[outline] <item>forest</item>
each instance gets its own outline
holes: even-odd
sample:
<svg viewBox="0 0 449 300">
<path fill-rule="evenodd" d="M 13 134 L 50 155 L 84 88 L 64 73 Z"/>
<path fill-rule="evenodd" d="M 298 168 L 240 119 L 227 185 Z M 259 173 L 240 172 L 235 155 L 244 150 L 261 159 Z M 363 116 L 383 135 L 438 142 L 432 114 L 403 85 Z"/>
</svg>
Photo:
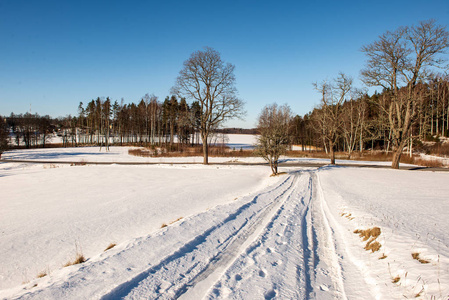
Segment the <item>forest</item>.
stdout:
<svg viewBox="0 0 449 300">
<path fill-rule="evenodd" d="M 175 96 L 167 97 L 162 103 L 156 96 L 146 94 L 139 102 L 126 104 L 106 98 L 98 97 L 85 105 L 81 102 L 78 108 L 79 115 L 56 118 L 28 113 L 11 115 L 3 118 L 4 129 L 10 130 L 9 139 L 10 147 L 49 147 L 48 141 L 54 133 L 61 136 L 63 141 L 63 146 L 100 145 L 112 144 L 116 145 L 167 146 L 177 150 L 183 147 L 200 143 L 197 131 L 200 111 L 198 102 L 188 103 L 185 98 L 179 99 Z M 371 149 L 391 151 L 391 130 L 388 125 L 388 114 L 381 108 L 391 102 L 391 95 L 388 90 L 370 96 L 366 94 L 360 95 L 356 98 L 351 97 L 342 103 L 338 127 L 337 151 L 347 152 L 350 157 L 352 152 Z M 415 97 L 417 101 L 414 110 L 414 119 L 410 140 L 416 148 L 424 141 L 437 141 L 438 137 L 449 137 L 449 76 L 435 76 L 430 82 L 418 84 Z M 297 115 L 292 119 L 289 133 L 292 144 L 301 145 L 303 151 L 315 148 L 326 150 L 325 134 L 326 124 L 323 107 L 317 107 L 304 116 Z M 240 133 L 246 131 L 237 129 L 222 129 L 217 128 L 216 132 L 229 132 Z M 245 130 L 254 133 L 257 129 Z"/>
</svg>

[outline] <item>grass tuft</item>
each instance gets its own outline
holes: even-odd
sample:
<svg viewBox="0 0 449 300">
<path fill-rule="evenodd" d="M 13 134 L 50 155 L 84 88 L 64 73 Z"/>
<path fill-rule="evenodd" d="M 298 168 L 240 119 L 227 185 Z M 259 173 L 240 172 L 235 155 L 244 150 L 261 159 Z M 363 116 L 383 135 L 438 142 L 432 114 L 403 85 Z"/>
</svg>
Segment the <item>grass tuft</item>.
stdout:
<svg viewBox="0 0 449 300">
<path fill-rule="evenodd" d="M 383 260 L 383 259 L 387 258 L 387 254 L 386 256 L 384 252 L 382 255 L 382 256 L 379 257 L 379 260 Z"/>
<path fill-rule="evenodd" d="M 368 251 L 371 250 L 372 252 L 373 253 L 380 250 L 381 246 L 382 245 L 378 242 L 373 240 L 376 240 L 373 238 L 369 240 L 364 248 L 364 249 Z"/>
<path fill-rule="evenodd" d="M 400 280 L 401 279 L 400 276 L 397 276 L 392 279 L 392 283 L 398 283 Z"/>
<path fill-rule="evenodd" d="M 174 220 L 169 223 L 170 225 L 175 223 L 183 219 L 183 217 L 180 217 Z"/>
<path fill-rule="evenodd" d="M 381 233 L 381 229 L 378 227 L 372 227 L 374 228 L 363 230 L 355 230 L 354 233 L 359 234 L 360 237 L 363 238 L 363 241 L 367 241 L 370 237 L 373 237 L 375 240 Z"/>
<path fill-rule="evenodd" d="M 431 262 L 430 261 L 420 258 L 420 253 L 416 252 L 415 252 L 411 254 L 412 258 L 419 261 L 419 262 L 423 264 L 427 264 Z"/>
<path fill-rule="evenodd" d="M 82 253 L 77 253 L 75 259 L 73 261 L 69 261 L 63 266 L 66 267 L 78 264 L 84 263 L 86 260 L 86 259 Z"/>
<path fill-rule="evenodd" d="M 378 227 L 374 227 L 369 229 L 363 230 L 359 230 L 359 229 L 354 231 L 355 234 L 359 234 L 360 237 L 363 238 L 363 241 L 368 241 L 365 246 L 364 249 L 368 250 L 367 251 L 371 250 L 372 252 L 373 253 L 380 250 L 379 249 L 383 246 L 378 242 L 376 241 L 377 237 L 381 235 L 381 229 Z"/>
<path fill-rule="evenodd" d="M 47 272 L 48 271 L 43 270 L 45 271 L 42 271 L 37 274 L 37 278 L 42 278 L 48 275 Z"/>
<path fill-rule="evenodd" d="M 116 245 L 116 243 L 110 243 L 106 248 L 104 251 L 110 250 L 111 249 L 115 247 Z"/>
</svg>

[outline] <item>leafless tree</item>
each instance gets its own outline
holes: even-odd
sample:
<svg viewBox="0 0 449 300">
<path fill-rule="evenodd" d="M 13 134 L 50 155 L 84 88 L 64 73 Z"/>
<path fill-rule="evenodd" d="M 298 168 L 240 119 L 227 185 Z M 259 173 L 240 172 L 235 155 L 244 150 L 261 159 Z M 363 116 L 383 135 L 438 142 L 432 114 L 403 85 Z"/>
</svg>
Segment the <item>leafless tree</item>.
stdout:
<svg viewBox="0 0 449 300">
<path fill-rule="evenodd" d="M 392 143 L 394 148 L 394 154 L 391 168 L 399 168 L 399 163 L 402 151 L 411 137 L 411 129 L 415 119 L 417 100 L 414 96 L 414 91 L 419 81 L 426 81 L 430 72 L 430 68 L 442 66 L 443 61 L 440 56 L 449 45 L 448 33 L 444 27 L 436 24 L 434 20 L 421 22 L 416 26 L 399 28 L 392 32 L 388 31 L 379 37 L 377 41 L 361 48 L 362 52 L 366 53 L 368 59 L 366 68 L 361 72 L 362 80 L 369 86 L 379 86 L 390 92 L 392 100 L 379 105 L 388 117 Z M 400 93 L 401 86 L 405 90 Z"/>
<path fill-rule="evenodd" d="M 260 134 L 256 146 L 256 150 L 259 155 L 269 162 L 273 175 L 278 174 L 278 161 L 280 156 L 284 154 L 290 144 L 289 128 L 292 120 L 292 113 L 290 107 L 287 105 L 279 106 L 276 104 L 272 104 L 264 107 L 258 118 L 258 130 Z"/>
<path fill-rule="evenodd" d="M 317 128 L 322 136 L 325 147 L 329 152 L 331 164 L 335 164 L 335 148 L 338 140 L 341 136 L 344 119 L 343 118 L 343 104 L 348 96 L 352 89 L 352 79 L 343 73 L 340 73 L 338 77 L 331 82 L 324 81 L 321 83 L 315 83 L 314 86 L 317 91 L 322 95 L 321 102 L 319 109 L 319 113 L 315 115 L 315 118 L 319 127 Z"/>
<path fill-rule="evenodd" d="M 244 113 L 243 108 L 244 102 L 237 97 L 237 91 L 235 87 L 235 79 L 234 70 L 235 66 L 229 63 L 224 63 L 221 58 L 219 52 L 211 48 L 207 47 L 202 50 L 197 51 L 191 54 L 190 58 L 184 62 L 184 66 L 180 72 L 172 92 L 179 95 L 199 102 L 201 115 L 200 116 L 199 129 L 203 145 L 203 160 L 204 164 L 208 164 L 208 139 L 212 129 L 217 127 L 226 120 L 236 117 L 241 117 Z"/>
<path fill-rule="evenodd" d="M 367 107 L 362 95 L 362 91 L 356 91 L 349 102 L 348 100 L 343 106 L 343 116 L 342 133 L 345 143 L 345 147 L 348 154 L 348 158 L 350 159 L 352 153 L 356 147 L 357 143 L 359 143 L 359 148 L 361 153 L 363 146 L 364 136 L 366 125 L 366 113 Z"/>
</svg>

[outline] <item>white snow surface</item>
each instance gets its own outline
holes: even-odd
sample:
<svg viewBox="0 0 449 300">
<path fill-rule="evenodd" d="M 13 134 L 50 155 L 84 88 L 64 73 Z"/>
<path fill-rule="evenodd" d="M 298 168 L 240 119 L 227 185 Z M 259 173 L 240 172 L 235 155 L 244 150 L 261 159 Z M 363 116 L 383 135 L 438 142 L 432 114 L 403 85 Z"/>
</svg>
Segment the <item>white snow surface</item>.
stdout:
<svg viewBox="0 0 449 300">
<path fill-rule="evenodd" d="M 55 164 L 0 163 L 0 267 L 0 299 L 172 299 L 398 299 L 409 298 L 430 299 L 447 299 L 449 295 L 449 173 L 329 166 L 318 168 L 281 168 L 286 174 L 269 178 L 269 166 L 139 165 L 96 165 L 74 166 L 57 164 L 62 161 L 144 161 L 148 159 L 128 155 L 128 148 L 113 147 L 109 153 L 90 148 L 20 150 L 3 153 L 4 158 L 51 160 Z M 375 240 L 382 245 L 379 251 L 373 252 L 364 250 L 366 242 L 352 231 L 375 227 L 381 228 L 381 235 Z M 63 267 L 66 262 L 74 259 L 77 247 L 88 260 L 82 264 Z M 429 263 L 422 263 L 411 257 L 414 252 Z M 201 158 L 183 158 L 184 162 L 201 161 Z M 117 243 L 113 249 L 103 251 L 111 243 Z M 49 275 L 36 279 L 42 270 Z M 234 159 L 224 158 L 216 161 L 228 161 Z"/>
</svg>

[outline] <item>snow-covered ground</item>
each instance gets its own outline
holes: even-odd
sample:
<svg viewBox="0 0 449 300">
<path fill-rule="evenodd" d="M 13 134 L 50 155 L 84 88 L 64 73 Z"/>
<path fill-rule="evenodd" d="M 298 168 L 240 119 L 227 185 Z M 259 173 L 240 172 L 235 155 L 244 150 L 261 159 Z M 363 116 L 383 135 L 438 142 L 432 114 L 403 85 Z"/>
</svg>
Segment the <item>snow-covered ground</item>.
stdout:
<svg viewBox="0 0 449 300">
<path fill-rule="evenodd" d="M 74 166 L 57 164 L 61 161 L 144 161 L 148 159 L 128 155 L 128 149 L 115 147 L 106 153 L 94 147 L 67 149 L 41 149 L 5 152 L 3 158 L 53 160 L 53 164 L 0 163 L 0 267 L 0 298 L 13 299 L 155 299 L 261 299 L 401 299 L 405 298 L 447 299 L 449 295 L 449 185 L 449 173 L 345 167 L 299 168 L 281 168 L 287 174 L 269 178 L 269 168 L 264 166 L 140 165 L 94 165 Z M 372 242 L 380 242 L 381 248 L 375 252 L 363 250 L 366 243 L 353 230 L 379 227 L 382 233 Z M 88 260 L 83 264 L 63 267 L 65 263 L 74 258 L 78 246 Z M 113 249 L 103 251 L 111 243 L 117 243 Z M 420 262 L 412 257 L 412 253 L 419 253 Z M 187 158 L 186 162 L 195 161 L 201 158 Z M 36 278 L 43 271 L 50 275 Z"/>
</svg>

